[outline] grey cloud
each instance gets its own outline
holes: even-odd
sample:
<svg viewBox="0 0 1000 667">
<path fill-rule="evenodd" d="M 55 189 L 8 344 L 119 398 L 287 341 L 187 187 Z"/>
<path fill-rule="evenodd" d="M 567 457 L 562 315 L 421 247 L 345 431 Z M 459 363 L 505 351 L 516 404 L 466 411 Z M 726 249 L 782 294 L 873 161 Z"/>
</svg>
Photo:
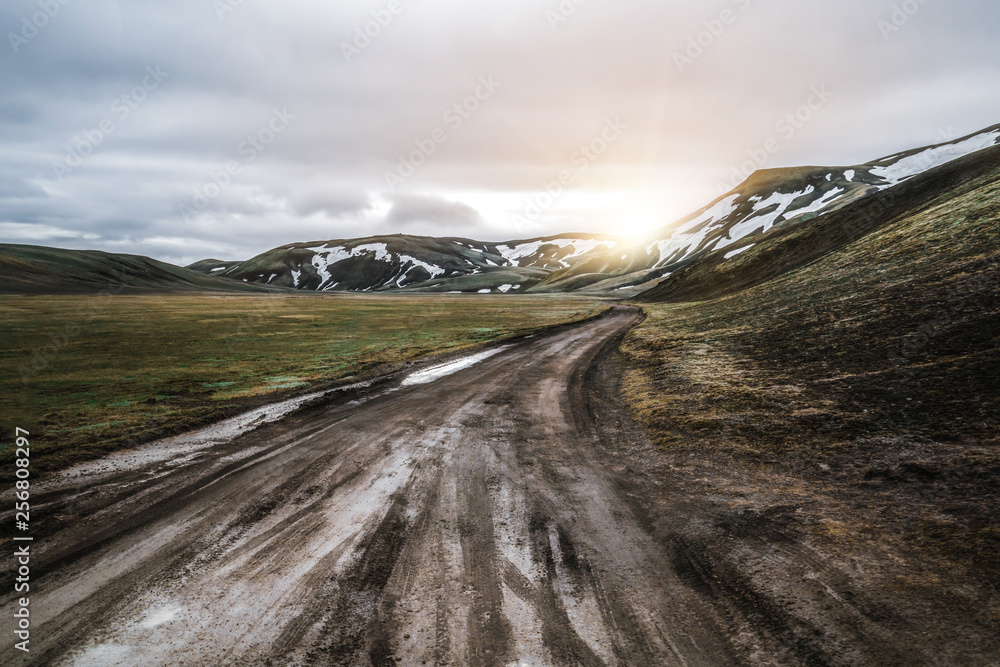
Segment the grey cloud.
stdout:
<svg viewBox="0 0 1000 667">
<path fill-rule="evenodd" d="M 837 97 L 783 145 L 770 166 L 811 163 L 853 163 L 936 140 L 940 128 L 961 135 L 1000 121 L 1000 42 L 994 35 L 1000 10 L 995 2 L 928 3 L 886 39 L 877 24 L 892 14 L 894 0 L 846 0 L 836 3 L 797 2 L 707 3 L 590 0 L 553 31 L 545 14 L 560 3 L 540 0 L 485 4 L 439 0 L 411 3 L 350 63 L 340 49 L 384 2 L 245 2 L 221 20 L 210 1 L 74 0 L 15 54 L 6 39 L 0 45 L 0 220 L 69 231 L 69 243 L 118 251 L 148 252 L 176 262 L 216 254 L 240 258 L 292 241 L 383 232 L 453 233 L 462 227 L 494 237 L 605 229 L 607 217 L 561 200 L 530 230 L 511 226 L 510 214 L 568 164 L 578 146 L 594 137 L 607 117 L 620 117 L 630 128 L 573 186 L 582 190 L 643 189 L 666 221 L 679 218 L 714 196 L 717 182 L 774 131 L 775 120 L 800 103 L 812 85 L 827 85 Z M 191 222 L 184 220 L 179 207 L 231 160 L 242 161 L 239 145 L 266 125 L 274 108 L 287 108 L 297 117 Z M 395 194 L 388 191 L 384 176 L 439 127 L 448 136 Z M 63 181 L 54 176 L 53 162 L 107 118 L 115 130 Z M 727 7 L 738 17 L 690 66 L 679 72 L 674 57 Z M 112 111 L 114 102 L 140 83 L 148 66 L 161 66 L 170 76 L 123 120 Z M 455 129 L 443 116 L 490 74 L 503 86 Z M 0 6 L 0 33 L 19 32 L 22 18 L 39 10 L 35 0 L 12 0 Z"/>
<path fill-rule="evenodd" d="M 371 209 L 371 199 L 363 194 L 351 193 L 338 194 L 321 191 L 301 194 L 297 197 L 295 209 L 299 214 L 306 216 L 321 213 L 331 218 L 353 215 L 359 215 Z"/>
<path fill-rule="evenodd" d="M 385 225 L 405 227 L 420 223 L 439 226 L 443 229 L 452 231 L 456 228 L 470 230 L 482 225 L 483 221 L 480 213 L 472 207 L 461 202 L 451 201 L 439 196 L 424 196 L 402 195 L 396 197 L 385 221 Z"/>
<path fill-rule="evenodd" d="M 0 180 L 0 199 L 28 199 L 44 198 L 49 195 L 45 190 L 36 184 L 28 182 L 25 179 L 14 176 L 6 176 Z"/>
</svg>

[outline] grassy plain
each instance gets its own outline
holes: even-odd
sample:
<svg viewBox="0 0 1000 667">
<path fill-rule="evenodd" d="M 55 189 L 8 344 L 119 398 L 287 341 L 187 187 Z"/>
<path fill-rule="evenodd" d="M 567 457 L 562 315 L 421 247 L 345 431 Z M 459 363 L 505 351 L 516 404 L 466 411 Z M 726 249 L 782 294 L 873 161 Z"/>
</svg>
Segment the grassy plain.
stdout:
<svg viewBox="0 0 1000 667">
<path fill-rule="evenodd" d="M 11 434 L 16 425 L 32 432 L 32 468 L 38 471 L 50 470 L 230 415 L 254 406 L 369 373 L 380 366 L 417 359 L 430 354 L 473 346 L 592 316 L 605 308 L 598 301 L 559 297 L 474 296 L 234 295 L 175 294 L 105 296 L 0 296 L 0 315 L 5 327 L 0 349 L 0 389 L 4 393 L 0 421 Z M 0 455 L 5 463 L 12 456 L 11 439 L 5 437 Z"/>
</svg>

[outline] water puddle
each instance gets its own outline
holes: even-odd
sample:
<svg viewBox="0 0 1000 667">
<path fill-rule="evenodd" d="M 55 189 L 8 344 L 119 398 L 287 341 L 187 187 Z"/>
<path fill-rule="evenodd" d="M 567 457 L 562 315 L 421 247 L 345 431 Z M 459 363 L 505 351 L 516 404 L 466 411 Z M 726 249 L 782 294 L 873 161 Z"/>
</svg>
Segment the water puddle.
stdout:
<svg viewBox="0 0 1000 667">
<path fill-rule="evenodd" d="M 454 361 L 415 372 L 406 377 L 401 383 L 401 387 L 426 384 L 452 374 L 481 362 L 507 349 L 508 345 L 458 359 Z"/>
<path fill-rule="evenodd" d="M 170 462 L 180 464 L 197 457 L 202 451 L 226 443 L 243 434 L 263 425 L 277 421 L 309 402 L 330 393 L 370 386 L 371 382 L 363 382 L 335 389 L 312 393 L 260 407 L 213 424 L 201 429 L 148 443 L 135 450 L 114 453 L 97 460 L 79 464 L 56 475 L 52 481 L 94 476 L 115 472 L 140 469 L 151 464 Z M 166 474 L 161 470 L 158 474 Z"/>
</svg>

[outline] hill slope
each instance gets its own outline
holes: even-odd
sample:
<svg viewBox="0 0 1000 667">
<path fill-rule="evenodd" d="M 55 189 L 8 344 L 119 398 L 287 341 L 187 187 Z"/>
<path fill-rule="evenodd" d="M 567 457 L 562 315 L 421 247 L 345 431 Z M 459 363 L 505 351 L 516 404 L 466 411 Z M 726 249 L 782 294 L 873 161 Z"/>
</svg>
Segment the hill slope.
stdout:
<svg viewBox="0 0 1000 667">
<path fill-rule="evenodd" d="M 717 582 L 737 582 L 728 591 L 759 610 L 782 609 L 773 631 L 797 638 L 803 656 L 844 656 L 837 634 L 851 635 L 865 622 L 891 647 L 916 652 L 910 659 L 874 661 L 886 664 L 992 664 L 1000 636 L 1000 408 L 996 371 L 1000 366 L 1000 155 L 999 147 L 968 156 L 814 222 L 763 237 L 756 247 L 728 263 L 709 262 L 683 270 L 645 296 L 667 301 L 643 303 L 648 319 L 626 339 L 622 350 L 628 370 L 623 385 L 634 409 L 669 458 L 670 485 L 685 498 L 711 498 L 711 513 L 694 521 L 673 515 L 668 524 L 686 547 L 687 569 L 715 593 L 727 590 Z M 785 604 L 789 580 L 816 582 L 814 595 L 791 608 Z M 839 664 L 837 659 L 801 659 L 788 662 Z"/>
<path fill-rule="evenodd" d="M 275 290 L 257 285 L 251 285 L 217 278 L 142 256 L 90 251 L 70 250 L 26 245 L 0 244 L 0 293 L 83 293 L 107 290 L 196 290 L 258 292 Z"/>
<path fill-rule="evenodd" d="M 244 262 L 234 263 L 206 259 L 188 267 L 228 279 L 315 291 L 372 291 L 407 288 L 429 291 L 483 291 L 518 292 L 535 285 L 553 271 L 568 268 L 592 255 L 616 246 L 620 241 L 613 237 L 595 234 L 565 234 L 557 236 L 496 243 L 460 238 L 438 238 L 398 235 L 289 244 L 269 251 Z"/>
<path fill-rule="evenodd" d="M 772 230 L 757 237 L 754 244 L 735 257 L 722 250 L 711 251 L 701 256 L 698 261 L 676 271 L 655 287 L 639 295 L 637 299 L 644 302 L 701 300 L 713 298 L 762 283 L 814 261 L 884 227 L 909 218 L 930 207 L 944 205 L 975 190 L 993 178 L 1000 162 L 1000 145 L 967 156 L 928 171 L 893 188 L 870 195 L 819 218 Z"/>
<path fill-rule="evenodd" d="M 900 186 L 926 172 L 954 160 L 1000 144 L 1000 124 L 955 141 L 912 150 L 851 167 L 804 167 L 762 170 L 755 173 L 738 187 L 704 208 L 651 236 L 652 240 L 596 256 L 550 276 L 542 286 L 551 289 L 579 289 L 582 284 L 599 282 L 613 276 L 629 276 L 630 280 L 618 281 L 618 285 L 655 285 L 652 281 L 690 266 L 712 254 L 720 254 L 725 262 L 753 246 L 760 236 L 773 230 L 790 227 L 831 214 L 860 200 Z"/>
<path fill-rule="evenodd" d="M 436 238 L 400 235 L 295 243 L 275 248 L 242 263 L 205 259 L 187 268 L 211 275 L 247 282 L 314 291 L 379 291 L 401 289 L 437 292 L 587 292 L 627 297 L 657 285 L 665 277 L 706 260 L 727 261 L 750 249 L 765 234 L 823 218 L 863 200 L 898 187 L 935 168 L 1000 143 L 1000 124 L 952 142 L 915 149 L 851 167 L 803 167 L 760 170 L 732 191 L 698 211 L 653 235 L 652 240 L 636 243 L 617 237 L 594 234 L 570 234 L 498 243 L 459 238 Z"/>
</svg>

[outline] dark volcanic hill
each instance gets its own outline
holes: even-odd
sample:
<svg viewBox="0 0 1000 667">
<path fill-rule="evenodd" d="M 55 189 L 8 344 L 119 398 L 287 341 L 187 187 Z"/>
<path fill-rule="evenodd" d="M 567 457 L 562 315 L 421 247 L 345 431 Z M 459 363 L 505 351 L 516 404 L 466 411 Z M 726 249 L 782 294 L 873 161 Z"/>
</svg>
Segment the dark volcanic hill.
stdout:
<svg viewBox="0 0 1000 667">
<path fill-rule="evenodd" d="M 0 293 L 84 293 L 108 290 L 116 291 L 157 290 L 235 291 L 248 292 L 278 291 L 264 286 L 239 283 L 214 277 L 142 256 L 90 251 L 70 250 L 26 245 L 0 244 Z"/>
<path fill-rule="evenodd" d="M 629 297 L 654 287 L 666 277 L 707 260 L 714 265 L 735 259 L 774 230 L 785 230 L 817 220 L 835 221 L 830 215 L 881 193 L 894 191 L 935 168 L 1000 143 L 1000 124 L 954 141 L 907 151 L 863 164 L 846 167 L 801 167 L 759 170 L 733 190 L 702 209 L 637 243 L 616 237 L 593 234 L 572 234 L 497 243 L 460 238 L 435 238 L 399 235 L 287 244 L 244 262 L 201 261 L 187 268 L 240 281 L 316 291 L 379 291 L 400 289 L 445 292 L 584 292 Z"/>
<path fill-rule="evenodd" d="M 749 250 L 764 235 L 774 229 L 785 229 L 818 219 L 832 220 L 829 215 L 865 198 L 896 188 L 939 166 L 1000 143 L 1000 124 L 955 141 L 912 150 L 851 167 L 804 167 L 762 170 L 755 173 L 739 186 L 702 209 L 627 249 L 619 247 L 610 252 L 590 257 L 548 277 L 541 287 L 558 291 L 571 291 L 589 287 L 595 291 L 618 290 L 631 295 L 655 286 L 660 279 L 697 263 L 710 256 L 730 260 Z"/>
<path fill-rule="evenodd" d="M 627 371 L 622 386 L 640 419 L 667 458 L 655 481 L 683 498 L 710 497 L 716 518 L 697 517 L 684 527 L 670 515 L 662 521 L 689 546 L 693 571 L 706 572 L 714 596 L 728 576 L 733 599 L 750 600 L 755 609 L 783 609 L 779 624 L 789 636 L 817 638 L 796 664 L 841 664 L 844 643 L 830 639 L 830 628 L 856 628 L 855 619 L 867 618 L 894 653 L 848 660 L 842 664 L 993 664 L 1000 635 L 996 614 L 1000 575 L 1000 382 L 1000 146 L 954 160 L 815 219 L 760 234 L 751 248 L 726 260 L 727 249 L 712 250 L 639 297 L 648 319 L 627 337 L 620 351 Z M 844 590 L 819 592 L 812 603 L 787 605 L 789 581 L 812 578 L 822 565 Z M 775 568 L 775 554 L 806 553 L 798 571 L 788 558 Z M 844 611 L 817 621 L 814 609 Z"/>
<path fill-rule="evenodd" d="M 287 244 L 240 263 L 205 260 L 187 267 L 229 279 L 315 291 L 371 291 L 407 288 L 428 291 L 517 292 L 529 289 L 555 271 L 565 269 L 620 244 L 620 238 L 596 234 L 566 234 L 558 236 L 496 243 L 462 238 L 439 238 L 399 235 Z"/>
<path fill-rule="evenodd" d="M 891 225 L 906 225 L 918 214 L 930 207 L 946 207 L 969 193 L 1000 179 L 1000 145 L 964 157 L 928 171 L 891 189 L 878 192 L 823 216 L 793 226 L 779 227 L 759 236 L 754 245 L 737 256 L 730 256 L 723 250 L 710 251 L 701 256 L 698 261 L 676 271 L 656 286 L 637 297 L 641 301 L 683 301 L 711 299 L 763 283 L 808 264 L 832 252 L 842 250 L 865 236 Z M 952 250 L 965 243 L 966 239 L 955 239 Z M 912 233 L 916 238 L 922 232 L 915 226 Z M 866 260 L 858 255 L 859 263 Z"/>
</svg>

